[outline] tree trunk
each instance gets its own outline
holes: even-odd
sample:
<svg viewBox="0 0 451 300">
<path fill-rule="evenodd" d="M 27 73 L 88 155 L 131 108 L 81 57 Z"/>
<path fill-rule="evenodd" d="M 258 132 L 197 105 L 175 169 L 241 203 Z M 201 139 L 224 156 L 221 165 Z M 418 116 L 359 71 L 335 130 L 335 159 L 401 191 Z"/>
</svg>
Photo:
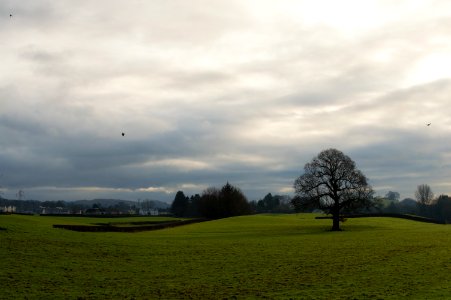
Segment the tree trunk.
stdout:
<svg viewBox="0 0 451 300">
<path fill-rule="evenodd" d="M 335 205 L 332 216 L 333 222 L 332 231 L 341 231 L 340 226 L 340 217 L 339 213 L 340 211 L 338 205 Z"/>
<path fill-rule="evenodd" d="M 333 217 L 333 222 L 332 231 L 341 231 L 340 226 L 339 221 L 340 223 L 339 217 L 339 213 L 334 213 L 332 217 Z"/>
</svg>

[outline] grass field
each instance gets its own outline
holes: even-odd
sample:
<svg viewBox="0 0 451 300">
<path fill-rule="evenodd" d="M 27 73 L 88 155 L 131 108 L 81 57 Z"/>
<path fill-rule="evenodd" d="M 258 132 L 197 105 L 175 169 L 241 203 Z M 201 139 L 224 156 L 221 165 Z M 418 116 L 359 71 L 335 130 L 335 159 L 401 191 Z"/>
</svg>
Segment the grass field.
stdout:
<svg viewBox="0 0 451 300">
<path fill-rule="evenodd" d="M 451 225 L 427 224 L 408 220 L 385 218 L 371 218 L 349 219 L 343 226 L 343 232 L 328 232 L 331 220 L 315 220 L 312 214 L 287 215 L 256 215 L 218 220 L 156 231 L 133 233 L 85 233 L 52 228 L 52 224 L 87 224 L 103 222 L 133 221 L 133 219 L 110 219 L 49 217 L 13 215 L 0 215 L 0 232 L 0 299 L 32 298 L 51 299 L 159 299 L 191 298 L 196 299 L 250 299 L 255 298 L 286 299 L 451 299 Z"/>
</svg>

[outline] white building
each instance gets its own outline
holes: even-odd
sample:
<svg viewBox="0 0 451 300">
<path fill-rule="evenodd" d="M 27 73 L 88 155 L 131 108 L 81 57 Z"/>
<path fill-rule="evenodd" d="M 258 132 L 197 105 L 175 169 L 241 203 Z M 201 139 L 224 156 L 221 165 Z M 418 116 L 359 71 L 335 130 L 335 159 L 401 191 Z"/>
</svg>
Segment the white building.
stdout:
<svg viewBox="0 0 451 300">
<path fill-rule="evenodd" d="M 15 213 L 16 211 L 16 207 L 14 206 L 3 206 L 5 207 L 0 207 L 0 211 L 6 213 Z"/>
<path fill-rule="evenodd" d="M 139 215 L 145 215 L 158 216 L 159 214 L 159 213 L 158 209 L 154 208 L 156 209 L 140 209 L 139 211 Z"/>
</svg>

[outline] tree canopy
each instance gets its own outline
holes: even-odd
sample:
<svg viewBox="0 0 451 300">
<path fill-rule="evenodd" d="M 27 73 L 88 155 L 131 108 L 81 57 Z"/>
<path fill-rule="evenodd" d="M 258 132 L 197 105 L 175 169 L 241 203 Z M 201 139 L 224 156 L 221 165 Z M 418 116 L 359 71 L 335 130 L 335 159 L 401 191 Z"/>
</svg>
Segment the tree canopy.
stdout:
<svg viewBox="0 0 451 300">
<path fill-rule="evenodd" d="M 199 210 L 202 216 L 213 219 L 222 218 L 240 215 L 250 214 L 251 210 L 250 206 L 246 198 L 239 188 L 235 187 L 227 182 L 221 189 L 219 189 L 212 187 L 205 190 L 202 194 L 199 204 Z"/>
<path fill-rule="evenodd" d="M 384 196 L 388 199 L 392 201 L 399 201 L 400 196 L 401 195 L 397 192 L 390 191 Z"/>
<path fill-rule="evenodd" d="M 183 191 L 178 191 L 171 206 L 171 211 L 174 215 L 175 216 L 180 217 L 184 217 L 186 214 L 188 207 L 189 202 L 189 198 L 184 195 Z"/>
<path fill-rule="evenodd" d="M 425 184 L 422 184 L 417 186 L 417 190 L 415 192 L 415 196 L 420 205 L 427 205 L 431 204 L 434 197 L 434 192 L 433 194 L 432 190 L 429 185 Z"/>
<path fill-rule="evenodd" d="M 294 181 L 294 186 L 296 194 L 297 205 L 303 207 L 308 207 L 321 209 L 328 214 L 332 214 L 333 222 L 332 230 L 336 231 L 340 229 L 339 221 L 340 219 L 340 213 L 349 212 L 365 207 L 371 206 L 373 191 L 366 178 L 361 171 L 357 169 L 353 160 L 342 152 L 336 149 L 328 149 L 321 152 L 308 163 L 304 167 L 304 173 Z"/>
</svg>

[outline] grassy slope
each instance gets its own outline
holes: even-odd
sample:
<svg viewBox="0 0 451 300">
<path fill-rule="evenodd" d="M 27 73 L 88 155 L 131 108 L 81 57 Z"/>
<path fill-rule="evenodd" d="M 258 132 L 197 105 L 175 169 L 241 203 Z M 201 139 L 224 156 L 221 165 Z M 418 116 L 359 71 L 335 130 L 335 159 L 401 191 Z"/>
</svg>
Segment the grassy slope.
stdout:
<svg viewBox="0 0 451 300">
<path fill-rule="evenodd" d="M 392 298 L 451 298 L 451 226 L 428 224 L 405 220 L 384 218 L 350 219 L 343 226 L 344 232 L 328 232 L 331 220 L 313 220 L 314 215 L 260 215 L 225 219 L 158 231 L 134 233 L 83 233 L 51 228 L 51 224 L 96 223 L 99 219 L 67 218 L 9 215 L 0 215 L 0 226 L 9 230 L 0 232 L 0 298 L 106 298 L 203 298 L 301 298 L 305 299 Z"/>
</svg>

